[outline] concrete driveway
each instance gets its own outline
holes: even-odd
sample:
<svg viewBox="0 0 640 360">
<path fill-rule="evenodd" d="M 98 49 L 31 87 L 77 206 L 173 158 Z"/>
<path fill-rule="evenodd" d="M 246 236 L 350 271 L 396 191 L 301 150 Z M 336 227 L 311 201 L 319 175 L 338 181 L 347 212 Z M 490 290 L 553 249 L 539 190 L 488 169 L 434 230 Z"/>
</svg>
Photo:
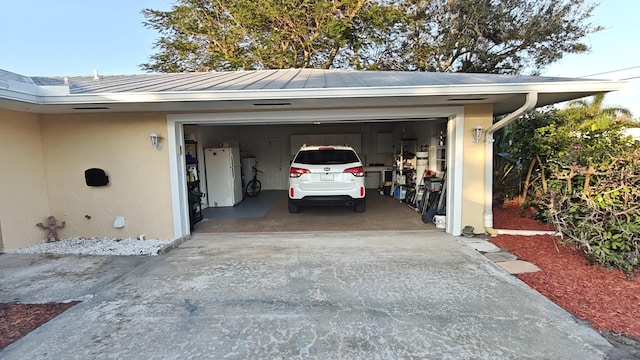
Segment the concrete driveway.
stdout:
<svg viewBox="0 0 640 360">
<path fill-rule="evenodd" d="M 0 352 L 2 359 L 284 359 L 301 358 L 324 359 L 602 359 L 612 347 L 593 330 L 514 278 L 458 239 L 441 232 L 406 231 L 400 232 L 303 233 L 198 235 L 166 255 L 152 258 L 95 293 L 94 297 L 76 306 Z"/>
</svg>

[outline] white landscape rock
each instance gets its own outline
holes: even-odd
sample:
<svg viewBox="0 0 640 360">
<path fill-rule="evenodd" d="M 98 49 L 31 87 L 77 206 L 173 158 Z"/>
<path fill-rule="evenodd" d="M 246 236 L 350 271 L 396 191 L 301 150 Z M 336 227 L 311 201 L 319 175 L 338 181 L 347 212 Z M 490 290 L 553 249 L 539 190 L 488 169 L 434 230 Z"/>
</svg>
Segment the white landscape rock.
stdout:
<svg viewBox="0 0 640 360">
<path fill-rule="evenodd" d="M 157 255 L 159 250 L 172 242 L 171 240 L 164 240 L 128 238 L 69 238 L 54 242 L 37 244 L 29 247 L 6 251 L 7 253 L 18 254 L 58 254 L 62 255 L 66 254 L 87 255 L 129 255 L 133 256 L 142 255 Z"/>
</svg>

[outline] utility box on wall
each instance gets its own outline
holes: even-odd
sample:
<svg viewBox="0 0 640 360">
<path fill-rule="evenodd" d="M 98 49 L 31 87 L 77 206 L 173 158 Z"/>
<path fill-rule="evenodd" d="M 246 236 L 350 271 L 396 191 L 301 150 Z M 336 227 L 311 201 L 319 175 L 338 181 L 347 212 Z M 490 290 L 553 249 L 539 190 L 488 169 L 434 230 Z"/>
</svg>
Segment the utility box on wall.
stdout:
<svg viewBox="0 0 640 360">
<path fill-rule="evenodd" d="M 105 186 L 109 184 L 109 179 L 104 170 L 97 168 L 93 168 L 85 170 L 85 181 L 88 186 Z"/>
</svg>

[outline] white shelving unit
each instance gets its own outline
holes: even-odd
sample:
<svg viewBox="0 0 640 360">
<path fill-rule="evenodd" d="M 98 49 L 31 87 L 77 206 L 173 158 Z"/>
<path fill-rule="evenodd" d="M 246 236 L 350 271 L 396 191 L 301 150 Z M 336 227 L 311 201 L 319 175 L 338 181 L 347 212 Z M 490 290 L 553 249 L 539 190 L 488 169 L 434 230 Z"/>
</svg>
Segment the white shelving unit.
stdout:
<svg viewBox="0 0 640 360">
<path fill-rule="evenodd" d="M 447 135 L 447 122 L 442 123 L 437 125 L 437 130 L 434 137 L 435 149 L 435 170 L 438 174 L 442 174 L 446 168 L 446 157 Z"/>
</svg>

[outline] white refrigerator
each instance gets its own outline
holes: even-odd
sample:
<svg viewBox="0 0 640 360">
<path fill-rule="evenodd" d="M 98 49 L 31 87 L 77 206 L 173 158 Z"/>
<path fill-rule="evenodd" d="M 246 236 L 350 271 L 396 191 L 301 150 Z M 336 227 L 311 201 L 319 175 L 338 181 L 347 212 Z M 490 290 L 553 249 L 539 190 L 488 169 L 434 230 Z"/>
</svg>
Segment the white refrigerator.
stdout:
<svg viewBox="0 0 640 360">
<path fill-rule="evenodd" d="M 235 147 L 222 147 L 218 148 L 205 148 L 204 155 L 207 187 L 208 207 L 225 207 L 234 206 L 242 200 L 241 168 L 239 148 Z"/>
</svg>

